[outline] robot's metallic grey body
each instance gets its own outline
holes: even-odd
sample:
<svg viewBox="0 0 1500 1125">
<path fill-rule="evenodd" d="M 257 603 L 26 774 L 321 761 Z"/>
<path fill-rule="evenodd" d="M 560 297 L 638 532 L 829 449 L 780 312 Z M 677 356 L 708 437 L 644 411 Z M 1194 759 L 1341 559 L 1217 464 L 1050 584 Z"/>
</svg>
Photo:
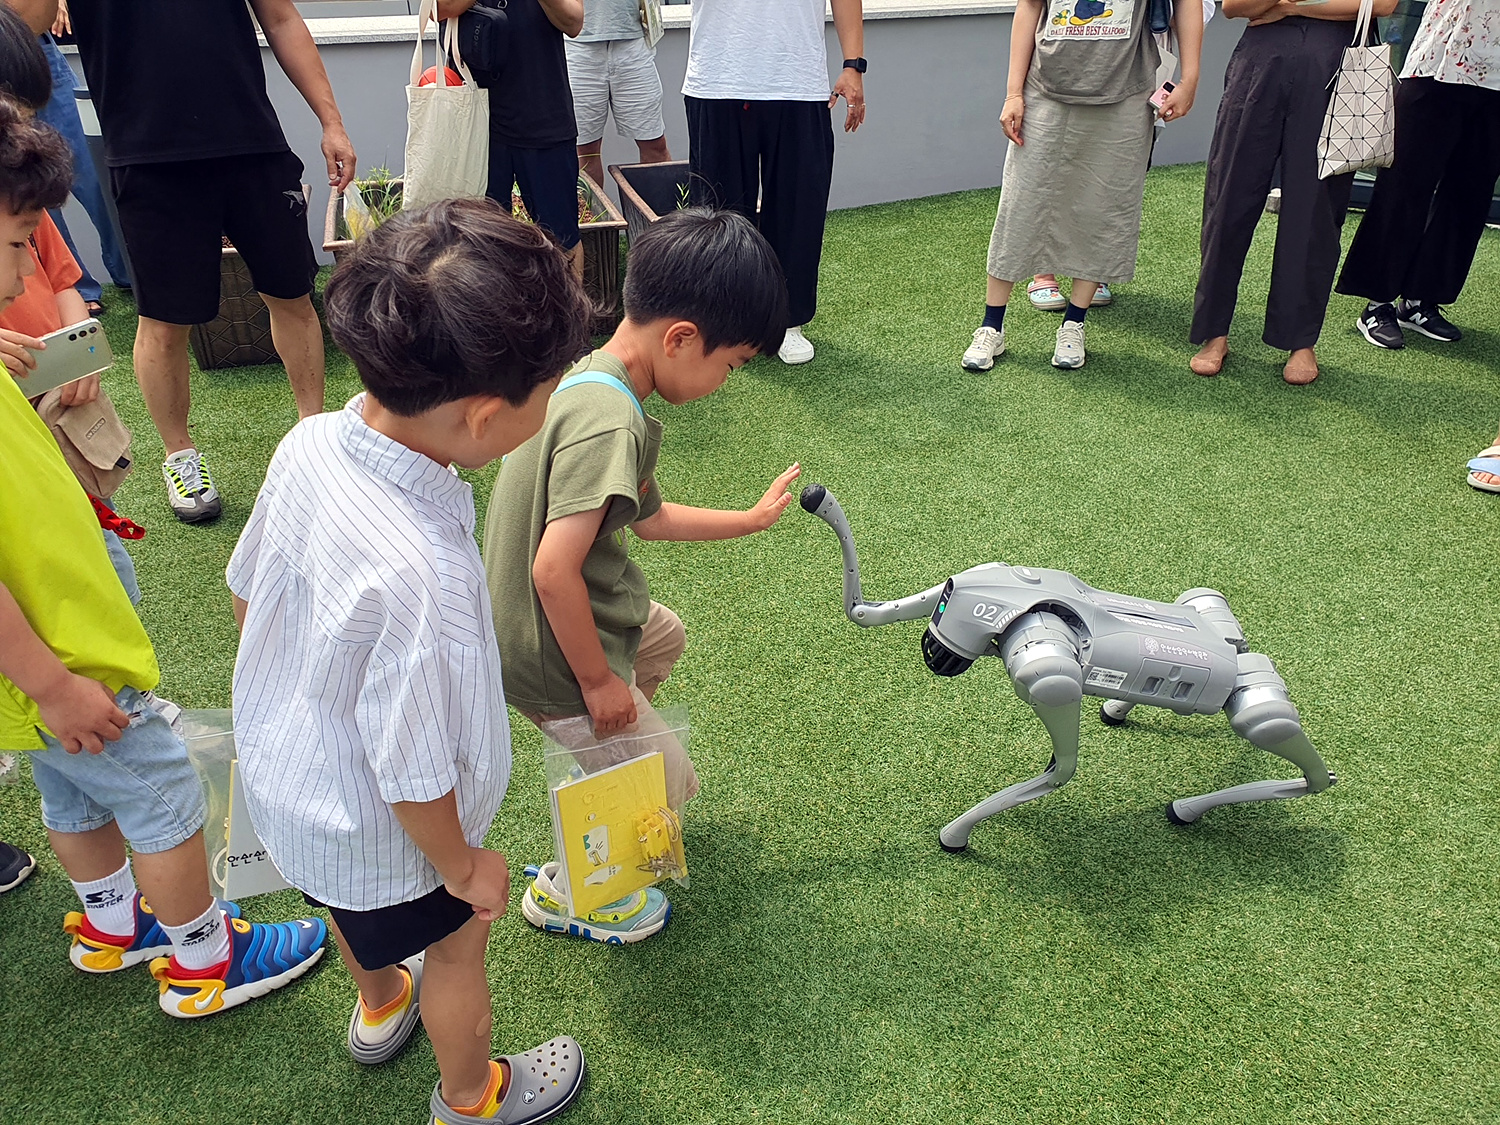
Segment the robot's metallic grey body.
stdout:
<svg viewBox="0 0 1500 1125">
<path fill-rule="evenodd" d="M 1210 589 L 1191 589 L 1169 604 L 1097 590 L 1067 572 L 990 563 L 971 568 L 934 587 L 892 602 L 865 602 L 862 596 L 858 559 L 847 520 L 835 497 L 820 484 L 803 489 L 801 505 L 835 529 L 843 551 L 845 613 L 864 628 L 929 617 L 921 651 L 930 669 L 940 675 L 957 676 L 983 655 L 1001 658 L 1020 698 L 1034 709 L 1053 739 L 1052 761 L 1041 775 L 1002 790 L 954 820 L 939 834 L 945 850 L 962 851 L 978 821 L 1052 792 L 1076 772 L 1082 695 L 1102 697 L 1101 720 L 1117 726 L 1138 703 L 1164 707 L 1181 714 L 1227 713 L 1234 731 L 1255 746 L 1289 760 L 1303 772 L 1299 780 L 1254 782 L 1168 803 L 1167 814 L 1174 823 L 1187 824 L 1219 805 L 1296 797 L 1325 790 L 1336 781 L 1303 730 L 1284 683 L 1268 657 L 1249 651 L 1240 625 L 1222 595 Z"/>
</svg>

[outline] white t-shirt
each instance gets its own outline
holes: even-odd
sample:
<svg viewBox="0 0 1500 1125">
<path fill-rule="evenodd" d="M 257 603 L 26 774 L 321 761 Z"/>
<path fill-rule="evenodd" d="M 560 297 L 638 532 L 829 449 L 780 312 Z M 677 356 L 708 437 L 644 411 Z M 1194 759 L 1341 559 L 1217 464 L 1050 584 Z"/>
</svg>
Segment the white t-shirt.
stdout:
<svg viewBox="0 0 1500 1125">
<path fill-rule="evenodd" d="M 454 791 L 462 829 L 470 846 L 480 846 L 503 799 L 511 765 L 509 728 L 484 568 L 474 537 L 475 518 L 471 487 L 450 470 L 370 428 L 362 418 L 363 394 L 341 411 L 301 421 L 282 441 L 227 569 L 228 586 L 249 603 L 233 678 L 235 737 L 245 798 L 259 836 L 289 883 L 329 906 L 364 912 L 416 899 L 442 885 L 439 874 L 399 823 L 390 805 L 397 802 L 429 802 Z"/>
<path fill-rule="evenodd" d="M 689 54 L 683 95 L 703 99 L 739 99 L 755 101 L 827 101 L 831 91 L 825 43 L 825 0 L 693 0 Z"/>
<path fill-rule="evenodd" d="M 1431 0 L 1411 45 L 1401 77 L 1427 77 L 1448 83 L 1473 85 L 1500 91 L 1500 0 Z"/>
</svg>

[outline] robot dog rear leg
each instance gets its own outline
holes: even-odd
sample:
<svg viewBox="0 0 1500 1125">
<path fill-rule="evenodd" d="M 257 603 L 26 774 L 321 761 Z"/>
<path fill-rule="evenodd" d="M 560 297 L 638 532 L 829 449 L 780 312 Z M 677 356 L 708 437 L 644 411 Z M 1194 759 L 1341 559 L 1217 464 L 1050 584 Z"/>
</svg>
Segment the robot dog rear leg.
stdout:
<svg viewBox="0 0 1500 1125">
<path fill-rule="evenodd" d="M 1228 804 L 1293 798 L 1324 791 L 1337 782 L 1302 727 L 1299 713 L 1290 700 L 1284 683 L 1267 656 L 1246 652 L 1239 657 L 1239 672 L 1236 687 L 1224 706 L 1234 731 L 1253 745 L 1285 759 L 1297 766 L 1304 776 L 1293 780 L 1270 780 L 1243 784 L 1207 794 L 1170 802 L 1166 810 L 1169 819 L 1178 824 L 1192 823 L 1212 808 Z"/>
</svg>

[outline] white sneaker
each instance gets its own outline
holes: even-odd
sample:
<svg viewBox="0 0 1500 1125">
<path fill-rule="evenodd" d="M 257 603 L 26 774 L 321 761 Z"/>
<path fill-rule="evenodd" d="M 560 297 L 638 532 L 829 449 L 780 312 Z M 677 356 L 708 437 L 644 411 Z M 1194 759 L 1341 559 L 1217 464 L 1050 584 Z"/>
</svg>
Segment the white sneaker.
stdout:
<svg viewBox="0 0 1500 1125">
<path fill-rule="evenodd" d="M 778 354 L 782 362 L 791 365 L 803 364 L 813 360 L 815 353 L 814 346 L 806 338 L 803 332 L 803 327 L 790 327 L 786 332 Z"/>
<path fill-rule="evenodd" d="M 221 500 L 213 483 L 205 460 L 198 450 L 190 448 L 170 455 L 161 467 L 168 489 L 169 501 L 177 518 L 186 523 L 206 522 L 217 518 L 221 512 Z"/>
<path fill-rule="evenodd" d="M 1051 361 L 1053 366 L 1062 369 L 1080 369 L 1085 363 L 1085 335 L 1083 322 L 1065 321 L 1057 331 L 1055 351 Z"/>
<path fill-rule="evenodd" d="M 1005 336 L 1003 328 L 998 330 L 987 326 L 982 326 L 974 331 L 972 343 L 962 356 L 961 365 L 965 370 L 976 372 L 988 371 L 993 367 L 994 359 L 1005 352 Z"/>
</svg>

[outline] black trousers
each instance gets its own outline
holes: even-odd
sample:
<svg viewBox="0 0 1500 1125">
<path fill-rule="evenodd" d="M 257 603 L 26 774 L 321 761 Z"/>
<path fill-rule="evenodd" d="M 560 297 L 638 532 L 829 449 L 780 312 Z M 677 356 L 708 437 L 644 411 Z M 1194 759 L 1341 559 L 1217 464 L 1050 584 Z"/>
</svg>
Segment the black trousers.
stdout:
<svg viewBox="0 0 1500 1125">
<path fill-rule="evenodd" d="M 1338 285 L 1339 292 L 1385 303 L 1403 297 L 1441 306 L 1456 300 L 1467 278 L 1484 226 L 1500 169 L 1500 90 L 1438 81 L 1432 78 L 1407 78 L 1397 89 L 1395 163 L 1378 173 L 1371 202 L 1352 243 Z"/>
<path fill-rule="evenodd" d="M 787 284 L 791 326 L 802 326 L 812 319 L 816 309 L 818 274 L 833 166 L 834 140 L 829 108 L 824 102 L 712 100 L 686 97 L 692 203 L 734 209 L 754 220 L 778 256 Z"/>
<path fill-rule="evenodd" d="M 1341 249 L 1340 235 L 1353 183 L 1353 174 L 1319 180 L 1317 173 L 1317 145 L 1329 97 L 1329 84 L 1350 41 L 1351 24 L 1290 16 L 1265 26 L 1247 28 L 1230 61 L 1209 155 L 1201 239 L 1202 267 L 1195 297 L 1190 341 L 1197 344 L 1228 334 L 1246 257 L 1279 161 L 1282 193 L 1263 339 L 1269 345 L 1288 352 L 1315 345 L 1321 329 Z"/>
</svg>

